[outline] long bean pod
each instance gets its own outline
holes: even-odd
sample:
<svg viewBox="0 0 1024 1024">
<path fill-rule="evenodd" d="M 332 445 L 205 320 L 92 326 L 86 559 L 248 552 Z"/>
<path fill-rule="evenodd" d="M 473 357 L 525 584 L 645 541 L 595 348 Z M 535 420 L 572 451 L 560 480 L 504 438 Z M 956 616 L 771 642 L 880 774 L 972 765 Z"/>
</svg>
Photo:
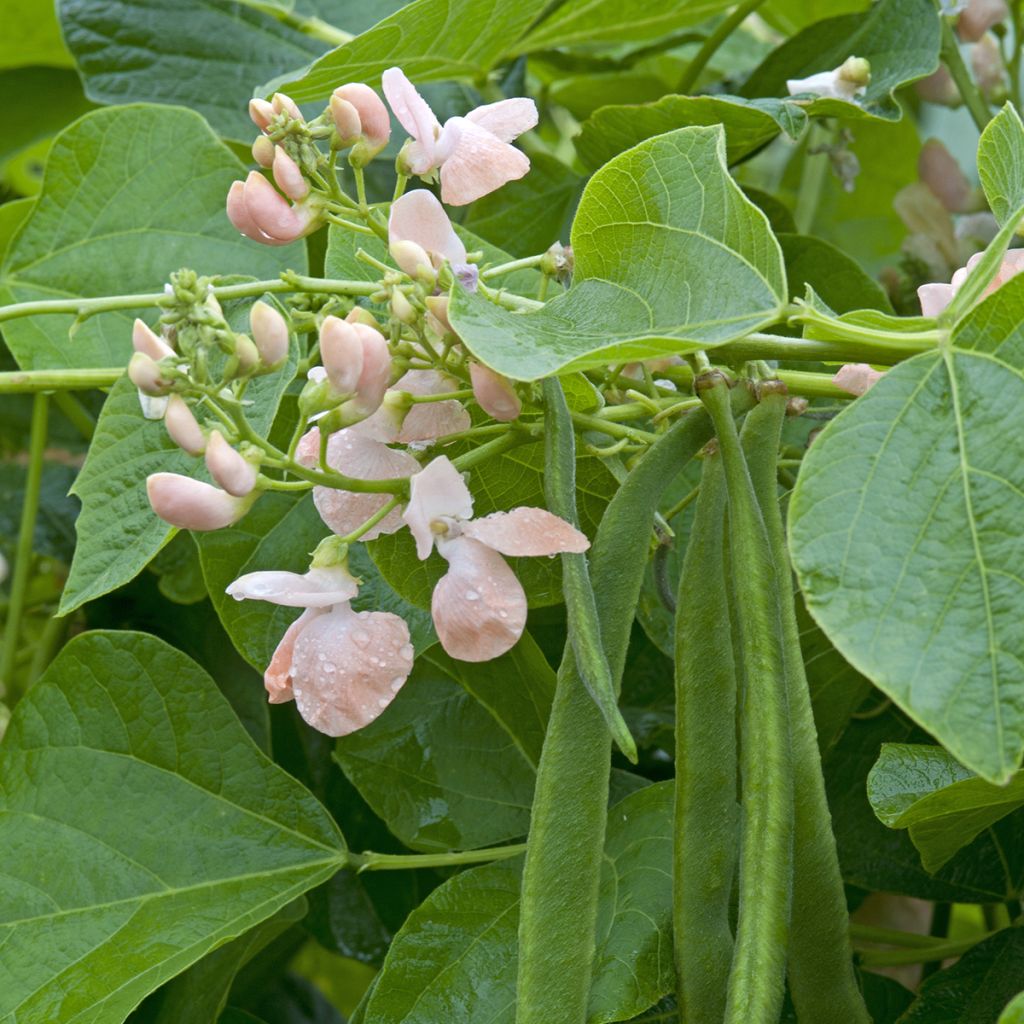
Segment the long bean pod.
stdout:
<svg viewBox="0 0 1024 1024">
<path fill-rule="evenodd" d="M 792 893 L 793 809 L 792 770 L 783 640 L 775 569 L 766 529 L 744 457 L 728 398 L 728 386 L 722 374 L 713 370 L 697 379 L 696 388 L 712 419 L 721 453 L 729 503 L 728 526 L 737 625 L 745 684 L 740 707 L 741 833 L 739 871 L 739 901 L 735 950 L 729 979 L 725 1019 L 728 1024 L 776 1024 L 781 1013 Z"/>
<path fill-rule="evenodd" d="M 780 596 L 793 762 L 794 808 L 794 886 L 788 970 L 790 990 L 800 1024 L 832 1024 L 833 1020 L 851 1024 L 869 1024 L 870 1018 L 857 984 L 849 939 L 847 907 L 832 828 L 793 599 L 793 585 L 778 494 L 776 462 L 786 403 L 785 389 L 762 384 L 762 400 L 746 417 L 740 437 L 771 545 L 778 577 L 776 589 Z"/>
<path fill-rule="evenodd" d="M 704 460 L 698 497 L 676 600 L 675 639 L 676 704 L 675 761 L 676 769 L 673 866 L 673 927 L 678 999 L 681 1019 L 696 1022 L 720 1022 L 724 1016 L 727 986 L 734 945 L 729 914 L 738 836 L 736 720 L 737 685 L 727 582 L 726 531 L 727 495 L 721 455 L 709 454 Z"/>
<path fill-rule="evenodd" d="M 635 742 L 618 707 L 615 685 L 602 642 L 596 603 L 585 554 L 568 552 L 562 554 L 563 590 L 567 616 L 568 634 L 581 678 L 603 716 L 618 747 L 632 763 L 637 763 L 637 752 Z M 545 492 L 549 511 L 578 527 L 575 472 L 576 466 L 575 436 L 572 421 L 560 380 L 556 377 L 544 380 L 545 420 Z"/>
<path fill-rule="evenodd" d="M 567 644 L 559 670 L 556 692 L 538 771 L 522 886 L 516 1024 L 585 1024 L 593 964 L 599 884 L 606 824 L 611 739 L 604 719 L 582 682 L 571 645 Z M 644 458 L 625 480 L 605 511 L 592 548 L 591 575 L 604 646 L 616 688 L 622 675 L 629 636 L 647 560 L 650 532 L 658 504 L 666 486 L 711 435 L 710 420 L 699 410 L 682 418 L 651 447 Z"/>
</svg>

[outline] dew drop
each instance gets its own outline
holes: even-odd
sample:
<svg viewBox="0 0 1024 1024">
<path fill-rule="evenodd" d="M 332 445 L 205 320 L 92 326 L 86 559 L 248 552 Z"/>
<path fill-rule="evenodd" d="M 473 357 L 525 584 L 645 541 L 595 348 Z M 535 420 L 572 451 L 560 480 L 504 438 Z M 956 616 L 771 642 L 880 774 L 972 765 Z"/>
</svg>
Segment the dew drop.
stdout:
<svg viewBox="0 0 1024 1024">
<path fill-rule="evenodd" d="M 325 672 L 329 674 L 336 672 L 336 665 L 331 662 L 326 662 L 323 667 Z"/>
<path fill-rule="evenodd" d="M 503 619 L 508 617 L 508 612 L 504 609 L 499 609 L 498 612 L 499 617 Z"/>
<path fill-rule="evenodd" d="M 480 596 L 479 592 L 473 589 L 470 589 L 465 592 L 464 596 L 465 600 L 473 602 L 479 600 Z"/>
<path fill-rule="evenodd" d="M 383 697 L 378 699 L 378 706 L 383 709 L 387 706 L 389 702 L 387 698 Z"/>
<path fill-rule="evenodd" d="M 354 641 L 359 647 L 364 647 L 369 643 L 370 637 L 365 631 L 357 630 L 352 635 Z"/>
<path fill-rule="evenodd" d="M 414 657 L 414 647 L 410 644 L 405 644 L 400 648 L 399 653 L 400 656 L 403 660 L 412 661 Z"/>
<path fill-rule="evenodd" d="M 405 677 L 400 676 L 393 679 L 390 684 L 390 687 L 393 692 L 396 692 L 400 689 L 404 682 Z"/>
</svg>

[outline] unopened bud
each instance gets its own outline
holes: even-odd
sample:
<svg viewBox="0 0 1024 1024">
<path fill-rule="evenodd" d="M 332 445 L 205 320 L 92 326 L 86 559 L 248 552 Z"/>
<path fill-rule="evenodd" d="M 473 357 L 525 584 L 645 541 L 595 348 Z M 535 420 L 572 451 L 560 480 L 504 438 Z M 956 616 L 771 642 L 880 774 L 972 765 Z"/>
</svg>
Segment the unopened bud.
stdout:
<svg viewBox="0 0 1024 1024">
<path fill-rule="evenodd" d="M 270 138 L 264 135 L 260 135 L 255 141 L 252 146 L 252 154 L 254 161 L 264 168 L 269 168 L 273 165 L 276 148 Z"/>
<path fill-rule="evenodd" d="M 355 107 L 349 102 L 341 98 L 336 89 L 330 100 L 330 112 L 342 147 L 348 147 L 358 141 L 361 135 L 361 124 L 359 114 Z"/>
<path fill-rule="evenodd" d="M 438 333 L 454 333 L 453 329 L 448 317 L 449 297 L 442 295 L 429 296 L 425 299 L 425 303 L 431 316 L 436 320 L 437 324 L 441 329 Z"/>
<path fill-rule="evenodd" d="M 871 82 L 871 68 L 868 59 L 851 56 L 836 70 L 837 78 L 859 87 L 865 87 Z"/>
<path fill-rule="evenodd" d="M 483 365 L 470 362 L 469 367 L 474 397 L 482 409 L 499 422 L 507 422 L 518 418 L 522 409 L 522 404 L 511 383 L 508 379 Z"/>
<path fill-rule="evenodd" d="M 833 376 L 833 383 L 837 388 L 855 396 L 861 396 L 868 390 L 883 376 L 883 372 L 874 370 L 869 364 L 859 363 L 855 364 L 846 364 Z"/>
<path fill-rule="evenodd" d="M 275 366 L 286 358 L 289 350 L 289 332 L 287 323 L 279 311 L 263 301 L 256 301 L 250 311 L 250 324 L 253 340 L 258 351 L 260 359 L 265 366 L 271 367 Z"/>
<path fill-rule="evenodd" d="M 368 416 L 380 406 L 391 378 L 392 360 L 387 341 L 381 333 L 362 324 L 352 325 L 360 336 L 363 351 L 362 356 L 362 368 L 356 388 L 356 395 L 351 404 L 363 416 Z"/>
<path fill-rule="evenodd" d="M 356 113 L 359 126 L 358 134 L 362 136 L 362 152 L 359 165 L 365 165 L 362 161 L 368 162 L 388 144 L 391 132 L 390 117 L 386 106 L 375 91 L 363 83 L 348 83 L 336 89 L 332 95 L 332 116 L 334 99 L 345 103 L 352 107 Z M 339 125 L 339 135 L 342 133 Z"/>
<path fill-rule="evenodd" d="M 171 395 L 164 416 L 164 422 L 169 436 L 182 449 L 192 455 L 197 456 L 203 454 L 206 446 L 206 438 L 194 415 L 185 400 L 179 395 Z"/>
<path fill-rule="evenodd" d="M 352 324 L 337 317 L 329 316 L 324 319 L 320 329 L 320 353 L 322 362 L 332 386 L 341 394 L 351 394 L 356 390 L 363 367 L 363 347 L 358 330 L 362 325 Z"/>
<path fill-rule="evenodd" d="M 133 326 L 132 342 L 135 352 L 147 355 L 153 360 L 158 362 L 163 359 L 175 355 L 174 349 L 169 346 L 166 342 L 152 331 L 145 322 L 140 319 L 135 319 Z"/>
<path fill-rule="evenodd" d="M 152 396 L 160 396 L 165 394 L 169 386 L 169 382 L 163 378 L 159 364 L 143 352 L 135 352 L 128 365 L 128 375 L 133 384 L 143 393 Z"/>
<path fill-rule="evenodd" d="M 276 112 L 273 106 L 265 100 L 260 98 L 255 98 L 250 101 L 248 106 L 249 116 L 257 127 L 262 131 L 266 129 L 274 119 Z"/>
<path fill-rule="evenodd" d="M 560 280 L 567 278 L 572 274 L 574 267 L 573 251 L 571 246 L 564 246 L 559 242 L 555 242 L 544 255 L 539 266 L 541 271 L 545 274 Z"/>
<path fill-rule="evenodd" d="M 380 324 L 370 311 L 360 306 L 354 306 L 346 316 L 345 320 L 350 323 L 355 324 L 360 323 L 380 331 Z"/>
<path fill-rule="evenodd" d="M 297 163 L 289 156 L 281 146 L 276 146 L 273 162 L 273 176 L 280 189 L 292 200 L 298 201 L 306 197 L 310 191 L 310 187 Z"/>
<path fill-rule="evenodd" d="M 147 492 L 152 509 L 161 519 L 178 528 L 200 531 L 207 531 L 224 528 L 233 524 L 243 517 L 254 501 L 255 493 L 247 499 L 233 496 L 207 483 L 177 474 L 163 472 L 150 475 L 146 480 Z"/>
<path fill-rule="evenodd" d="M 392 290 L 390 304 L 391 313 L 396 319 L 403 323 L 412 324 L 418 320 L 418 316 L 417 312 L 403 292 L 396 288 Z"/>
<path fill-rule="evenodd" d="M 431 286 L 436 280 L 436 274 L 429 256 L 422 246 L 411 240 L 406 239 L 392 242 L 389 247 L 390 254 L 399 268 L 411 277 Z"/>
<path fill-rule="evenodd" d="M 936 139 L 929 139 L 922 148 L 918 160 L 918 171 L 920 179 L 941 202 L 945 209 L 951 212 L 964 212 L 971 208 L 974 196 L 972 188 L 956 160 L 943 143 Z"/>
<path fill-rule="evenodd" d="M 914 87 L 921 99 L 934 104 L 950 107 L 958 107 L 962 101 L 959 90 L 946 67 L 943 65 L 930 75 L 916 82 Z"/>
<path fill-rule="evenodd" d="M 213 430 L 210 435 L 206 448 L 205 457 L 207 467 L 211 475 L 227 493 L 236 497 L 244 497 L 252 491 L 256 483 L 257 468 L 231 447 L 219 431 Z"/>
<path fill-rule="evenodd" d="M 969 42 L 977 42 L 994 26 L 1005 20 L 1010 14 L 1005 0 L 970 0 L 956 22 L 956 31 L 962 41 Z"/>
<path fill-rule="evenodd" d="M 296 120 L 303 121 L 303 116 L 298 106 L 290 97 L 283 93 L 275 93 L 272 98 L 271 105 L 274 112 L 278 114 L 286 113 L 290 117 Z"/>
<path fill-rule="evenodd" d="M 1005 85 L 1005 68 L 997 41 L 991 33 L 986 33 L 976 42 L 971 51 L 971 65 L 977 85 L 986 99 L 991 102 L 997 98 Z"/>
<path fill-rule="evenodd" d="M 235 334 L 235 349 L 234 354 L 237 361 L 237 372 L 239 376 L 247 376 L 260 366 L 260 353 L 253 340 L 244 334 Z"/>
</svg>

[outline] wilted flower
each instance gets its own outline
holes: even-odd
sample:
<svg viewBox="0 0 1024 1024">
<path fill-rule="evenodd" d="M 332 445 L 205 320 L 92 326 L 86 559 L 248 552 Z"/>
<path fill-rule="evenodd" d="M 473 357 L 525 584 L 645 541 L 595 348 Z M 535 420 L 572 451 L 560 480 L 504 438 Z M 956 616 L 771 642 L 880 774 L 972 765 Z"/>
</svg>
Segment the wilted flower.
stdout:
<svg viewBox="0 0 1024 1024">
<path fill-rule="evenodd" d="M 536 125 L 538 118 L 535 102 L 525 98 L 508 99 L 476 108 L 463 117 L 450 117 L 442 127 L 431 109 L 402 71 L 396 67 L 384 71 L 382 82 L 384 93 L 396 117 L 412 138 L 403 150 L 402 159 L 410 174 L 427 177 L 439 168 L 443 202 L 455 205 L 465 205 L 526 174 L 530 167 L 529 158 L 508 143 Z"/>
<path fill-rule="evenodd" d="M 414 656 L 407 625 L 399 616 L 386 612 L 355 612 L 349 604 L 359 588 L 345 567 L 312 568 L 304 575 L 281 571 L 249 573 L 234 581 L 225 591 L 237 600 L 252 599 L 306 609 L 300 617 L 290 626 L 279 643 L 263 678 L 271 704 L 294 700 L 303 719 L 318 731 L 337 738 L 372 723 L 394 698 L 411 672 Z"/>
<path fill-rule="evenodd" d="M 786 81 L 789 95 L 812 93 L 821 98 L 834 98 L 846 101 L 852 101 L 858 96 L 863 95 L 870 80 L 870 63 L 865 59 L 851 56 L 840 66 L 830 71 L 817 73 L 806 78 Z"/>
<path fill-rule="evenodd" d="M 526 624 L 527 600 L 523 588 L 502 556 L 536 556 L 585 551 L 590 543 L 575 527 L 542 508 L 522 507 L 472 520 L 473 499 L 460 473 L 447 457 L 440 456 L 412 478 L 410 500 L 403 517 L 413 534 L 420 559 L 426 559 L 434 546 L 450 566 L 435 588 L 432 599 L 432 616 L 442 646 L 452 657 L 471 662 L 490 660 L 506 652 L 518 641 Z"/>
</svg>

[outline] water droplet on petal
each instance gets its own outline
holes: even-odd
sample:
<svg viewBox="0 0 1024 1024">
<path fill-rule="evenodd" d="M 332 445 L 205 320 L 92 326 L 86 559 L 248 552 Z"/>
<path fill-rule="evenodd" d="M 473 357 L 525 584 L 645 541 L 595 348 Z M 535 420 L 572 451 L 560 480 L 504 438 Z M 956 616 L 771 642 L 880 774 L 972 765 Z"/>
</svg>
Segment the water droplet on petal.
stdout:
<svg viewBox="0 0 1024 1024">
<path fill-rule="evenodd" d="M 480 599 L 480 595 L 479 592 L 473 589 L 469 589 L 464 593 L 464 598 L 468 601 L 476 601 Z"/>
<path fill-rule="evenodd" d="M 403 660 L 412 661 L 414 657 L 414 647 L 410 644 L 405 644 L 400 649 L 398 653 Z"/>
<path fill-rule="evenodd" d="M 401 676 L 395 678 L 391 681 L 390 686 L 393 692 L 397 692 L 401 687 L 404 683 L 405 677 Z"/>
</svg>

